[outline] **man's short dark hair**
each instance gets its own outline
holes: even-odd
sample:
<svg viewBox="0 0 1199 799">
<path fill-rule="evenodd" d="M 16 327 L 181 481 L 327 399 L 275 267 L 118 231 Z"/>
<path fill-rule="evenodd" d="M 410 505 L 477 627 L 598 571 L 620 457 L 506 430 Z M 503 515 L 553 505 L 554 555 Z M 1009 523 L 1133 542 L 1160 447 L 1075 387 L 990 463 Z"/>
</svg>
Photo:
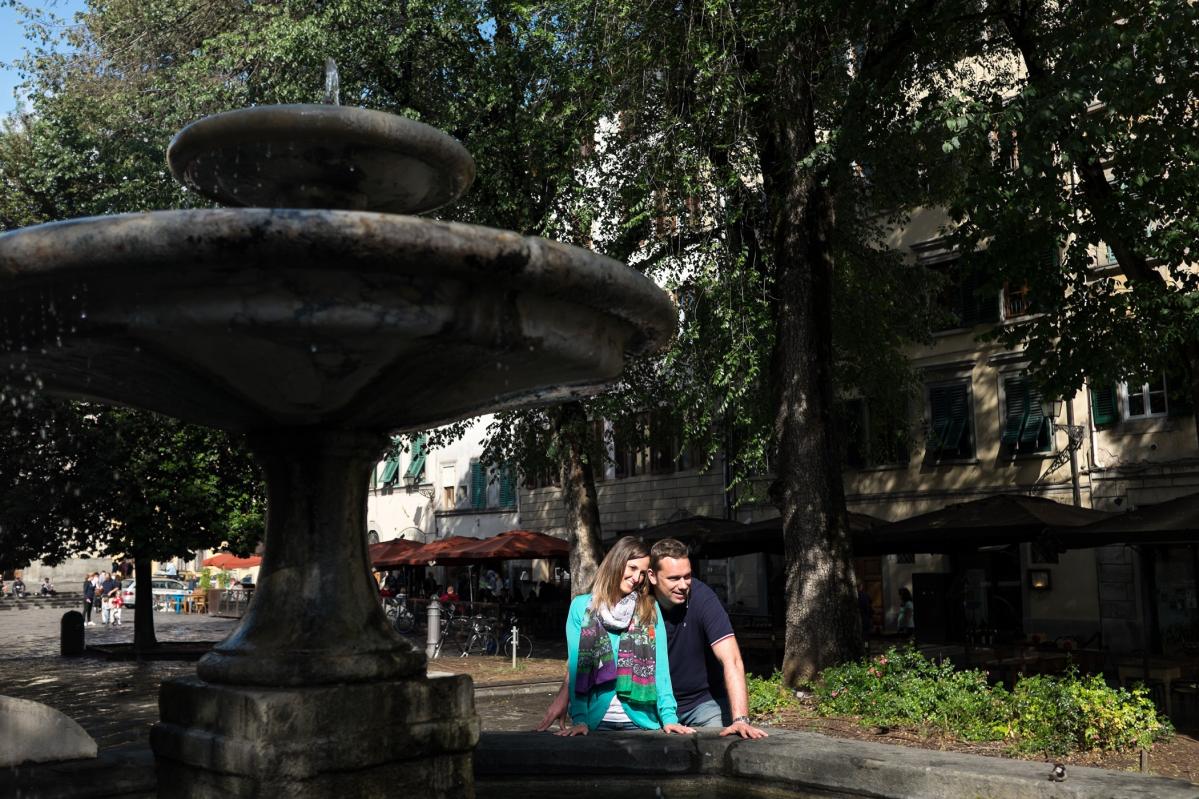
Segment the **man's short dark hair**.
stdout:
<svg viewBox="0 0 1199 799">
<path fill-rule="evenodd" d="M 689 548 L 678 539 L 667 538 L 654 543 L 650 550 L 651 568 L 657 570 L 662 559 L 667 558 L 680 559 L 689 558 Z"/>
</svg>

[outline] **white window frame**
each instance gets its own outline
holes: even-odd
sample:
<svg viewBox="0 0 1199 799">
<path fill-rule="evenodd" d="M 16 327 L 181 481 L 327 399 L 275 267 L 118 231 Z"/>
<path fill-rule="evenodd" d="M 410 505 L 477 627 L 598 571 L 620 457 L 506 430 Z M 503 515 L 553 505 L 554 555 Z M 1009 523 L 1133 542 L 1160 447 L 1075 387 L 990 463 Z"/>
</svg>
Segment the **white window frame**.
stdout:
<svg viewBox="0 0 1199 799">
<path fill-rule="evenodd" d="M 1120 382 L 1120 400 L 1122 405 L 1123 419 L 1131 420 L 1163 418 L 1169 415 L 1168 385 L 1165 373 L 1157 373 L 1160 379 L 1161 391 L 1159 392 L 1150 390 L 1152 383 L 1144 383 L 1133 392 L 1127 382 Z M 1131 407 L 1130 397 L 1140 394 L 1146 412 L 1142 414 L 1133 414 Z M 1151 412 L 1150 394 L 1160 393 L 1165 407 L 1161 412 Z"/>
</svg>

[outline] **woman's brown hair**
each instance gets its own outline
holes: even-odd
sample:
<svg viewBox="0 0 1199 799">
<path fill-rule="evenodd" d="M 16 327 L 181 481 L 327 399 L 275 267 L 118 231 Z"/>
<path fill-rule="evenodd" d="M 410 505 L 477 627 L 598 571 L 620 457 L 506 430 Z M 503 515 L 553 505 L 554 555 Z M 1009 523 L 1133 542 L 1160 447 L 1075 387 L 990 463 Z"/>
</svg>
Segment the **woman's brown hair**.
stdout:
<svg viewBox="0 0 1199 799">
<path fill-rule="evenodd" d="M 593 598 L 591 607 L 595 608 L 601 603 L 614 607 L 623 597 L 620 587 L 625 567 L 629 560 L 649 557 L 649 549 L 642 538 L 633 536 L 625 536 L 618 540 L 602 561 L 597 570 L 592 587 Z M 642 625 L 651 627 L 656 623 L 656 618 L 653 595 L 648 589 L 648 578 L 643 574 L 641 582 L 634 590 L 638 597 L 636 604 L 636 617 Z"/>
</svg>

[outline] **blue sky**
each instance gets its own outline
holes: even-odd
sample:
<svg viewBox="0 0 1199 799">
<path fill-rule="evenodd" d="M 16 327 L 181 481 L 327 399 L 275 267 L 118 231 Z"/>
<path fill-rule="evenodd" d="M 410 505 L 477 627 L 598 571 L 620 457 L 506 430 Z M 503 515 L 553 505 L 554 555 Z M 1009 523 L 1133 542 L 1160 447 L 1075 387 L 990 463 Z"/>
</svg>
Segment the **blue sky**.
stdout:
<svg viewBox="0 0 1199 799">
<path fill-rule="evenodd" d="M 27 44 L 21 24 L 22 17 L 13 9 L 10 0 L 0 0 L 0 116 L 8 116 L 16 107 L 14 91 L 20 77 L 16 69 L 8 66 L 23 56 Z M 26 0 L 26 5 L 40 11 L 48 11 L 58 17 L 71 21 L 76 13 L 86 7 L 86 0 Z"/>
</svg>

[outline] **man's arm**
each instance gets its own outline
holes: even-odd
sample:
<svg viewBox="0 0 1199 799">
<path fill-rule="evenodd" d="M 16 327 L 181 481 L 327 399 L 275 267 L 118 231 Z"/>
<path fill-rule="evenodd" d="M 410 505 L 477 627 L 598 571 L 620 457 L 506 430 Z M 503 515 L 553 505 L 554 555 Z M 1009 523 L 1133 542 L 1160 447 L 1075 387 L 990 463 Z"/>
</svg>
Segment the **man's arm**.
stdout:
<svg viewBox="0 0 1199 799">
<path fill-rule="evenodd" d="M 744 719 L 748 718 L 748 701 L 746 680 L 744 666 L 738 645 L 734 636 L 730 635 L 712 644 L 712 651 L 721 664 L 733 719 L 733 723 L 721 731 L 720 736 L 736 734 L 744 738 L 754 739 L 768 737 L 766 732 L 752 726 Z"/>
</svg>

